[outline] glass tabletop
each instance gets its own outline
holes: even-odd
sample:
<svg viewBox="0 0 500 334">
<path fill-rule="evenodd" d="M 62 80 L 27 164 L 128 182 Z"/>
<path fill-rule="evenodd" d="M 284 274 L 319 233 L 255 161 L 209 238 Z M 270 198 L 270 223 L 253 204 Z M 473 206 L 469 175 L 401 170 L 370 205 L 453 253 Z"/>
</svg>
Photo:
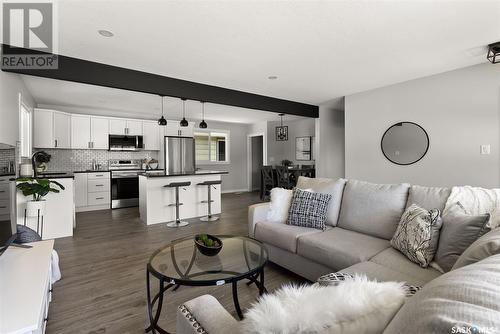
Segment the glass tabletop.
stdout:
<svg viewBox="0 0 500 334">
<path fill-rule="evenodd" d="M 221 250 L 217 255 L 211 256 L 203 255 L 197 248 L 194 241 L 194 237 L 176 240 L 166 246 L 161 248 L 153 253 L 148 264 L 148 270 L 157 277 L 169 279 L 172 283 L 186 285 L 207 285 L 227 283 L 246 277 L 260 271 L 268 259 L 268 254 L 264 245 L 258 241 L 249 237 L 216 235 L 221 240 L 223 245 Z"/>
</svg>

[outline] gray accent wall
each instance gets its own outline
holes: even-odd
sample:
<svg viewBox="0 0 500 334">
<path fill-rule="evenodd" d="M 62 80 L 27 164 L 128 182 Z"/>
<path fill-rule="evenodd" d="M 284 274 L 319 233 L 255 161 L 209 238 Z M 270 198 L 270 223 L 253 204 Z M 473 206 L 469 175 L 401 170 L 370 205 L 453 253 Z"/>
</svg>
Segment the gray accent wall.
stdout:
<svg viewBox="0 0 500 334">
<path fill-rule="evenodd" d="M 336 99 L 335 103 L 326 103 L 319 106 L 319 117 L 316 121 L 317 152 L 316 165 L 316 176 L 320 177 L 335 178 L 344 177 L 345 173 L 345 147 L 344 132 L 345 128 L 344 119 L 344 105 L 343 98 L 340 104 Z"/>
<path fill-rule="evenodd" d="M 197 164 L 196 167 L 204 169 L 226 171 L 230 174 L 222 175 L 222 191 L 224 192 L 247 191 L 248 187 L 247 164 L 247 135 L 249 126 L 245 124 L 207 121 L 209 130 L 225 130 L 230 132 L 230 163 L 201 164 Z M 200 121 L 196 121 L 198 125 Z"/>
<path fill-rule="evenodd" d="M 315 136 L 315 119 L 313 118 L 291 121 L 286 121 L 286 117 L 285 115 L 283 125 L 288 126 L 288 141 L 276 141 L 275 131 L 275 127 L 280 125 L 279 121 L 268 122 L 267 129 L 267 152 L 268 164 L 273 165 L 280 165 L 282 160 L 287 159 L 293 161 L 294 164 L 303 164 L 305 165 L 314 164 L 314 155 L 312 161 L 300 161 L 295 159 L 295 149 L 296 137 Z"/>
<path fill-rule="evenodd" d="M 500 187 L 500 160 L 499 155 L 500 131 L 500 66 L 487 63 L 461 69 L 348 96 L 345 99 L 345 177 L 384 183 L 408 182 L 415 184 L 440 186 L 467 185 L 487 187 Z M 393 124 L 402 121 L 410 121 L 418 123 L 427 131 L 430 138 L 430 146 L 427 155 L 414 165 L 406 166 L 395 165 L 387 160 L 381 152 L 380 141 L 385 130 Z M 480 145 L 491 145 L 491 155 L 480 155 Z"/>
</svg>

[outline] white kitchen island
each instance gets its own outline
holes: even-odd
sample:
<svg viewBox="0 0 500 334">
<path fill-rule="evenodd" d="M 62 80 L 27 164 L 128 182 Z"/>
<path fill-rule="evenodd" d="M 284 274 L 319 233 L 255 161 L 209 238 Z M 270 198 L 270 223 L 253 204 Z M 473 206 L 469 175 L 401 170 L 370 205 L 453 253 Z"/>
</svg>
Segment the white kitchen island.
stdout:
<svg viewBox="0 0 500 334">
<path fill-rule="evenodd" d="M 191 182 L 190 186 L 179 188 L 179 200 L 183 205 L 180 206 L 180 219 L 185 219 L 204 216 L 207 215 L 208 210 L 207 203 L 201 203 L 208 200 L 208 186 L 202 186 L 197 184 L 207 181 L 221 180 L 221 175 L 228 173 L 223 171 L 211 171 L 202 170 L 192 173 L 175 174 L 170 175 L 163 172 L 143 174 L 139 176 L 139 201 L 140 217 L 142 221 L 148 225 L 173 221 L 175 220 L 175 188 L 164 187 L 173 182 Z M 221 213 L 221 185 L 216 185 L 211 188 L 212 206 L 212 214 L 217 214 Z"/>
</svg>

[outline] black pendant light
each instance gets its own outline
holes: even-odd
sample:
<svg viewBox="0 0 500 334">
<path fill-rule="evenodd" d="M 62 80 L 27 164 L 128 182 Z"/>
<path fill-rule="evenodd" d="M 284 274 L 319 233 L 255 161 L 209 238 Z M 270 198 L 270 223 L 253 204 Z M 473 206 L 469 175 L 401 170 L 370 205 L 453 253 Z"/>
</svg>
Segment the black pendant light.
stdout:
<svg viewBox="0 0 500 334">
<path fill-rule="evenodd" d="M 199 128 L 204 129 L 208 128 L 207 127 L 207 124 L 204 119 L 205 112 L 205 108 L 204 106 L 205 102 L 203 101 L 201 102 L 202 106 L 202 120 L 199 125 Z"/>
<path fill-rule="evenodd" d="M 163 113 L 163 101 L 164 97 L 163 96 L 159 96 L 161 97 L 161 107 L 162 115 L 160 119 L 158 119 L 158 125 L 162 126 L 166 126 L 167 124 L 167 120 L 164 118 Z"/>
<path fill-rule="evenodd" d="M 182 98 L 183 104 L 183 118 L 180 122 L 180 126 L 182 127 L 186 127 L 188 126 L 188 122 L 185 117 L 185 107 L 186 99 L 184 98 Z"/>
</svg>

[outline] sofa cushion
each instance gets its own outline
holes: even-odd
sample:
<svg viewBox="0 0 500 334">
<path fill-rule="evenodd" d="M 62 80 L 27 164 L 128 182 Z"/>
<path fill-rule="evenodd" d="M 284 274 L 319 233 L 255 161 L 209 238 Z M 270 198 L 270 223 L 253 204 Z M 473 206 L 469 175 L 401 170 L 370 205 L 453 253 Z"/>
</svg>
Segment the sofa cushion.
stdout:
<svg viewBox="0 0 500 334">
<path fill-rule="evenodd" d="M 407 259 L 404 255 L 397 250 L 393 248 L 389 248 L 379 253 L 370 260 L 370 261 L 381 265 L 392 270 L 400 273 L 409 277 L 414 277 L 414 279 L 424 284 L 441 275 L 441 273 L 435 269 L 430 267 L 423 268 Z"/>
<path fill-rule="evenodd" d="M 386 328 L 383 334 L 416 333 L 497 333 L 500 328 L 500 255 L 489 258 L 477 263 L 445 274 L 429 283 L 413 297 L 407 301 Z"/>
<path fill-rule="evenodd" d="M 350 230 L 364 233 L 373 236 L 389 240 L 393 236 L 405 207 L 408 194 L 409 184 L 396 184 L 392 185 L 384 184 L 376 184 L 353 180 L 349 180 L 346 185 L 344 190 L 338 226 Z"/>
<path fill-rule="evenodd" d="M 316 229 L 289 225 L 270 222 L 259 222 L 255 228 L 255 238 L 261 241 L 291 252 L 296 253 L 297 249 L 297 240 L 299 236 L 315 233 L 321 233 L 321 231 Z"/>
<path fill-rule="evenodd" d="M 457 260 L 453 266 L 452 271 L 459 268 L 482 260 L 490 256 L 500 254 L 500 228 L 496 228 L 485 234 L 477 240 L 470 245 Z"/>
<path fill-rule="evenodd" d="M 461 254 L 475 241 L 490 230 L 488 226 L 491 214 L 487 213 L 480 215 L 468 215 L 460 204 L 456 202 L 456 205 L 449 209 L 443 217 L 443 224 L 439 240 L 439 245 L 434 260 L 444 272 L 449 272 Z"/>
<path fill-rule="evenodd" d="M 409 190 L 408 200 L 407 201 L 406 208 L 410 207 L 412 204 L 416 204 L 421 207 L 430 210 L 437 208 L 442 212 L 445 208 L 446 202 L 451 192 L 451 188 L 429 187 L 420 186 L 416 185 L 412 185 Z"/>
<path fill-rule="evenodd" d="M 310 234 L 299 237 L 297 245 L 297 252 L 298 254 L 311 260 L 329 267 L 335 270 L 339 270 L 347 267 L 359 262 L 365 261 L 369 259 L 390 246 L 387 240 L 378 238 L 352 231 L 347 230 L 337 227 L 331 229 L 321 233 Z"/>
<path fill-rule="evenodd" d="M 344 188 L 346 180 L 342 178 L 337 179 L 321 178 L 310 178 L 302 176 L 299 176 L 297 183 L 297 188 L 304 189 L 310 189 L 315 192 L 329 194 L 333 197 L 330 201 L 327 218 L 326 225 L 333 226 L 337 225 L 338 221 Z"/>
<path fill-rule="evenodd" d="M 369 279 L 381 281 L 391 281 L 404 282 L 409 285 L 420 287 L 426 284 L 428 280 L 421 279 L 412 275 L 403 273 L 378 264 L 371 261 L 364 261 L 366 262 L 361 262 L 346 268 L 342 269 L 342 272 L 348 274 L 365 274 Z"/>
</svg>

